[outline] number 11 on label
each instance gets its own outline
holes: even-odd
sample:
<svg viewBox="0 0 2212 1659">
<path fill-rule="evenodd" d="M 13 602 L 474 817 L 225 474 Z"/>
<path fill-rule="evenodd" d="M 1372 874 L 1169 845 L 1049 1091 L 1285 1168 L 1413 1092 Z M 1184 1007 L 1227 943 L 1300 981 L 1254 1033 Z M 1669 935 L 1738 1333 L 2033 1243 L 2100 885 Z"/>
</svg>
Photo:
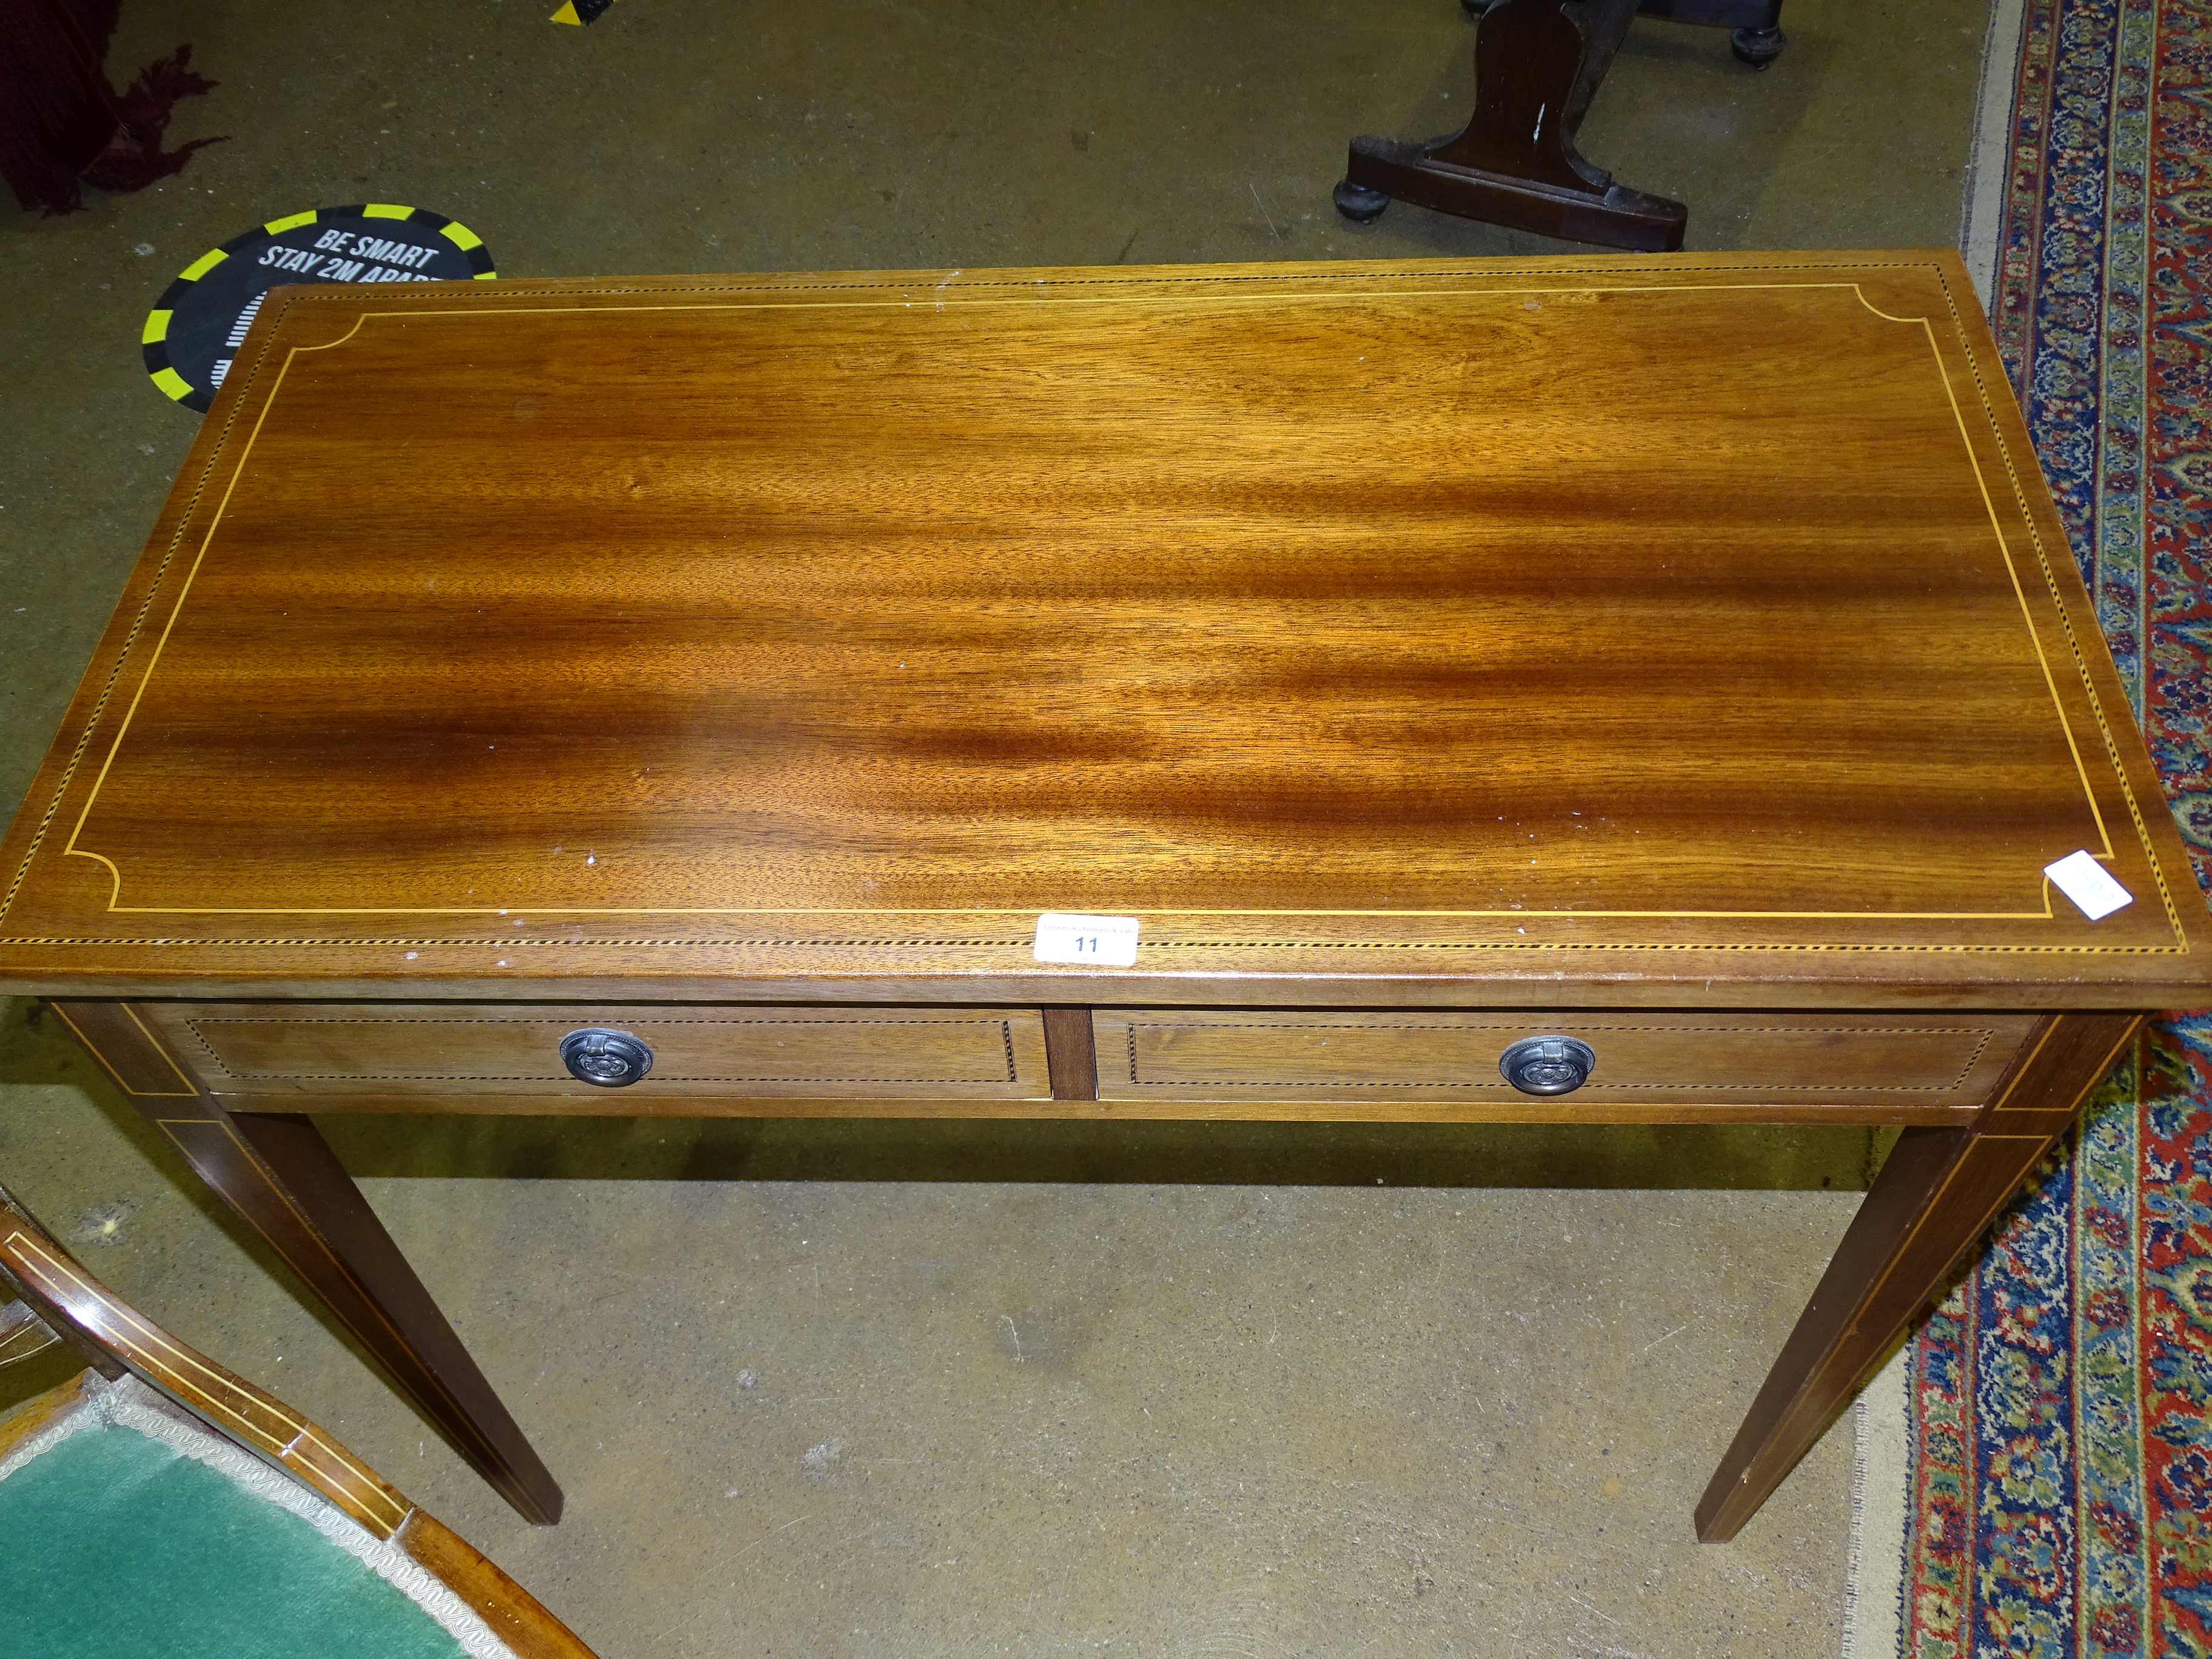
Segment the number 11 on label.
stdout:
<svg viewBox="0 0 2212 1659">
<path fill-rule="evenodd" d="M 1039 962 L 1109 966 L 1130 966 L 1134 964 L 1139 924 L 1137 917 L 1046 913 L 1038 917 L 1033 956 Z"/>
</svg>

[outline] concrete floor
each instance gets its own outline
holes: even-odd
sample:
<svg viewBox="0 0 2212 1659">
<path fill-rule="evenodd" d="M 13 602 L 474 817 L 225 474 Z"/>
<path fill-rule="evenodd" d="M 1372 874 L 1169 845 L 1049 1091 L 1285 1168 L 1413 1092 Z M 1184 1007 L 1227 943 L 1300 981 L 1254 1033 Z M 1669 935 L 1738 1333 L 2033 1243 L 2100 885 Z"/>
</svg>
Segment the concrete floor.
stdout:
<svg viewBox="0 0 2212 1659">
<path fill-rule="evenodd" d="M 1797 1656 L 1836 1650 L 1847 1538 L 1848 1423 L 1827 1437 L 1735 1545 L 1697 1547 L 1688 1512 L 1880 1158 L 1860 1131 L 1452 1131 L 1343 1127 L 331 1120 L 332 1140 L 568 1486 L 568 1519 L 535 1530 L 509 1514 L 325 1323 L 33 1004 L 0 1012 L 0 1177 L 169 1328 L 308 1410 L 520 1578 L 606 1656 L 1178 1655 Z M 0 218 L 0 807 L 18 799 L 197 424 L 145 381 L 135 343 L 144 311 L 183 264 L 266 216 L 366 198 L 432 206 L 473 226 L 508 275 L 1527 253 L 1564 247 L 1398 206 L 1363 230 L 1328 207 L 1350 134 L 1443 132 L 1468 107 L 1471 29 L 1450 0 L 1279 0 L 1268 5 L 870 0 L 836 16 L 779 0 L 735 7 L 626 0 L 589 30 L 550 26 L 551 0 L 422 8 L 313 0 L 131 0 L 110 67 L 119 77 L 186 39 L 221 90 L 182 106 L 173 136 L 230 133 L 167 185 L 64 219 Z M 1586 150 L 1632 185 L 1688 201 L 1692 248 L 1943 244 L 1955 239 L 1986 0 L 1790 0 L 1790 52 L 1765 76 L 1741 70 L 1714 32 L 1639 22 L 1583 132 Z M 0 1375 L 0 1409 L 52 1380 L 36 1365 Z"/>
</svg>

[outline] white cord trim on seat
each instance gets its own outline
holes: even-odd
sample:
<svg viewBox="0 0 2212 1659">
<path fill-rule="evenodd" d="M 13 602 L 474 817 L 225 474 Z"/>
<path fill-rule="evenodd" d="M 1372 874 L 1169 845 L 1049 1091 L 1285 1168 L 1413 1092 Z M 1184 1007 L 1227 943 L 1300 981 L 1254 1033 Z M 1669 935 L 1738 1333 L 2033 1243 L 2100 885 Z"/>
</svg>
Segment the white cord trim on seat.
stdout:
<svg viewBox="0 0 2212 1659">
<path fill-rule="evenodd" d="M 215 1432 L 131 1376 L 111 1383 L 88 1371 L 79 1401 L 0 1460 L 0 1481 L 80 1431 L 91 1428 L 118 1428 L 136 1431 L 228 1477 L 251 1492 L 298 1516 L 404 1595 L 447 1632 L 471 1659 L 517 1659 L 517 1656 L 459 1595 L 392 1540 L 379 1540 L 319 1495 Z"/>
</svg>

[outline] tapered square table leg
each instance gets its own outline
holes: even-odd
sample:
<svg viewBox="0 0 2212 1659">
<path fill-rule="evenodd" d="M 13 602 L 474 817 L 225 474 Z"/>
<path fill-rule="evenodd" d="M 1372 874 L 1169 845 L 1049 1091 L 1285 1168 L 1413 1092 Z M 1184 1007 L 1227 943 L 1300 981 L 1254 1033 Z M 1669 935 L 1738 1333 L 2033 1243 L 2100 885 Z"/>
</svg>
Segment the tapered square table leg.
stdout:
<svg viewBox="0 0 2212 1659">
<path fill-rule="evenodd" d="M 2082 1099 L 2103 1077 L 2142 1023 L 2137 1014 L 2089 1013 L 2052 1016 L 2035 1034 L 1991 1103 L 1971 1126 L 1905 1128 L 1757 1397 L 1696 1511 L 1698 1536 L 1708 1543 L 1729 1540 L 1852 1399 L 2054 1140 L 2069 1126 Z"/>
<path fill-rule="evenodd" d="M 124 1003 L 58 1002 L 49 1004 L 114 1077 L 144 1116 L 324 1303 L 454 1449 L 526 1518 L 544 1525 L 558 1522 L 563 1503 L 561 1489 L 443 1314 L 311 1121 L 301 1115 L 232 1112 L 201 1090 Z"/>
</svg>

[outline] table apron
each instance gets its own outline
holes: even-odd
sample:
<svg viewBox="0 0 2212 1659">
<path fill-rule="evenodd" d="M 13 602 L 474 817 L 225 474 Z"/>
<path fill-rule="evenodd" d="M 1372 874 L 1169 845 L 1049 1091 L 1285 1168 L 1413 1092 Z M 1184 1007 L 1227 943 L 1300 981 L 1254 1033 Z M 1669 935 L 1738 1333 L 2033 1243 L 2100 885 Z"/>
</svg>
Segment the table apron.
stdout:
<svg viewBox="0 0 2212 1659">
<path fill-rule="evenodd" d="M 1067 1008 L 938 1005 L 408 1003 L 143 1000 L 87 1038 L 125 1084 L 134 1063 L 155 1092 L 179 1086 L 240 1109 L 617 1115 L 1109 1117 L 1271 1121 L 1959 1123 L 1984 1105 L 2038 1020 L 2026 1013 L 1371 1009 Z M 1499 1056 L 1510 1044 L 1540 1035 L 1576 1037 L 1597 1056 L 1587 1082 L 1566 1095 L 1522 1094 L 1500 1074 Z M 652 1049 L 652 1070 L 627 1087 L 599 1087 L 568 1076 L 559 1054 L 562 1037 L 586 1027 L 626 1032 Z M 138 1036 L 156 1058 L 106 1051 Z"/>
</svg>

